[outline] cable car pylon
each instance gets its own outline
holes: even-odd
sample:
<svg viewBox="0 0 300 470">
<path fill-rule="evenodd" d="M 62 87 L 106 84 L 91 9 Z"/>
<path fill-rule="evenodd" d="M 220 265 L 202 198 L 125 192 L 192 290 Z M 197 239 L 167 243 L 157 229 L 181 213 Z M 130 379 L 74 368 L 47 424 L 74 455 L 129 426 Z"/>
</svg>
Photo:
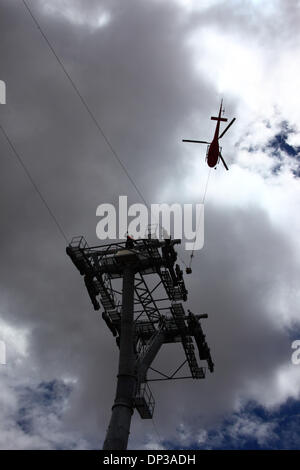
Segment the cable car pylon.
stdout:
<svg viewBox="0 0 300 470">
<path fill-rule="evenodd" d="M 103 318 L 116 340 L 119 350 L 119 362 L 116 392 L 110 421 L 103 446 L 104 450 L 127 450 L 132 414 L 136 409 L 142 419 L 152 419 L 155 402 L 148 382 L 191 378 L 196 379 L 205 379 L 206 367 L 198 363 L 195 353 L 197 347 L 200 361 L 206 361 L 209 371 L 213 373 L 214 365 L 199 319 L 207 318 L 206 314 L 194 314 L 190 310 L 186 313 L 182 302 L 187 302 L 187 294 L 182 271 L 176 261 L 178 257 L 174 247 L 182 242 L 178 239 L 169 239 L 161 240 L 150 238 L 135 240 L 128 237 L 126 241 L 93 247 L 89 247 L 84 237 L 75 237 L 67 247 L 66 252 L 82 276 L 94 309 L 98 310 L 103 307 Z M 162 345 L 177 342 L 181 342 L 183 349 L 184 357 L 174 371 L 161 372 L 153 368 L 152 364 Z M 117 279 L 122 279 L 122 292 L 118 291 L 114 285 Z M 149 274 L 155 283 L 154 287 L 147 284 L 146 279 Z"/>
</svg>

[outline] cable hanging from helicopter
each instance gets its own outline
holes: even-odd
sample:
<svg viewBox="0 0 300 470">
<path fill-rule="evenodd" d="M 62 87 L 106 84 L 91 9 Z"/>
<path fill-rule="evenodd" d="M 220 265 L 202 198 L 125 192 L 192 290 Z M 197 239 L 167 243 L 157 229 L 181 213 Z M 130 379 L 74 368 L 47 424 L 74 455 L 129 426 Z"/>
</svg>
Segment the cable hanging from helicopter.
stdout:
<svg viewBox="0 0 300 470">
<path fill-rule="evenodd" d="M 210 173 L 211 168 L 215 168 L 219 162 L 221 160 L 226 170 L 230 170 L 229 169 L 221 153 L 221 150 L 219 145 L 219 141 L 225 134 L 236 120 L 234 117 L 220 135 L 220 123 L 229 121 L 227 118 L 221 117 L 225 111 L 223 107 L 223 99 L 221 102 L 218 117 L 212 116 L 210 120 L 216 120 L 217 122 L 213 139 L 211 142 L 205 141 L 185 139 L 181 140 L 184 141 L 182 142 L 208 144 L 208 148 L 206 158 L 207 165 L 210 167 L 203 196 L 202 203 L 203 205 L 205 201 Z M 191 275 L 192 271 L 191 266 L 194 255 L 194 247 L 190 256 L 190 261 L 188 266 L 186 266 L 186 273 Z M 199 225 L 196 230 L 198 233 Z"/>
</svg>

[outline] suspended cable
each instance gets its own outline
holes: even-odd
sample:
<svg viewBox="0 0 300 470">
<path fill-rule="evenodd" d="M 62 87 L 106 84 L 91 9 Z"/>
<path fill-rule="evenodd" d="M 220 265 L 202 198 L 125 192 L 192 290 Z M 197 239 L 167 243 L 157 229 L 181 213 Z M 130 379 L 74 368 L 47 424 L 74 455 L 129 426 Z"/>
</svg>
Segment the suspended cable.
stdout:
<svg viewBox="0 0 300 470">
<path fill-rule="evenodd" d="M 134 188 L 141 199 L 149 209 L 150 205 L 137 185 L 116 151 L 105 133 L 102 127 L 89 106 L 87 102 L 80 91 L 72 78 L 70 74 L 67 70 L 63 62 L 58 55 L 50 41 L 45 33 L 42 28 L 36 17 L 33 13 L 26 0 L 22 0 L 23 3 L 28 12 L 39 31 L 61 68 L 72 87 L 75 92 L 95 125 L 100 134 L 106 143 L 109 149 L 121 167 Z M 161 227 L 160 221 L 158 220 L 159 227 Z"/>
<path fill-rule="evenodd" d="M 6 139 L 12 151 L 22 167 L 25 173 L 38 195 L 57 227 L 59 231 L 63 237 L 66 242 L 68 243 L 68 239 L 65 233 L 52 210 L 51 209 L 45 198 L 38 187 L 30 173 L 29 170 L 22 159 L 16 148 L 7 134 L 4 129 L 2 125 L 0 123 L 0 127 L 2 131 L 2 132 Z"/>
<path fill-rule="evenodd" d="M 196 240 L 197 234 L 199 230 L 199 227 L 201 222 L 201 218 L 199 218 L 199 219 L 196 230 L 195 240 L 194 240 L 192 252 L 190 256 L 190 260 L 188 268 L 190 269 L 194 255 Z M 210 167 L 208 174 L 204 191 L 202 199 L 202 211 L 204 206 L 208 187 L 208 183 L 210 178 L 211 170 L 211 168 Z"/>
<path fill-rule="evenodd" d="M 56 52 L 54 48 L 46 35 L 42 29 L 36 17 L 33 13 L 28 4 L 25 0 L 21 0 L 39 31 L 53 54 L 64 73 L 71 85 L 90 117 L 94 123 L 97 129 L 103 138 L 111 152 L 123 170 L 127 177 L 142 200 L 148 208 L 149 205 L 124 164 L 118 155 L 104 131 L 102 127 L 89 106 L 87 102 L 81 93 L 78 88 L 64 64 Z"/>
<path fill-rule="evenodd" d="M 50 41 L 45 33 L 36 17 L 33 13 L 26 0 L 22 0 L 23 3 L 27 11 L 31 17 L 37 28 L 44 39 L 50 50 L 56 59 L 63 72 L 86 110 L 109 149 L 123 170 L 127 177 L 145 205 L 149 208 L 150 206 L 143 194 L 135 182 L 133 178 L 124 164 L 108 138 L 99 122 L 92 111 L 90 107 L 75 83 L 70 74 L 66 68 L 62 60 L 58 55 Z M 187 267 L 187 264 L 179 257 L 184 265 Z M 161 227 L 159 220 L 157 224 Z"/>
</svg>

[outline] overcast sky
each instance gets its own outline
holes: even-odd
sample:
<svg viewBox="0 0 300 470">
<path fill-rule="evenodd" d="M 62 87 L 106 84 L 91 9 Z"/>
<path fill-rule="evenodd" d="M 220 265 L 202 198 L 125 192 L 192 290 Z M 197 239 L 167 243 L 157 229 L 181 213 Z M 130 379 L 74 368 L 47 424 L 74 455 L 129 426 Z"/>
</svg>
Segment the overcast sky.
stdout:
<svg viewBox="0 0 300 470">
<path fill-rule="evenodd" d="M 238 118 L 222 142 L 223 155 L 231 170 L 227 172 L 221 165 L 211 172 L 205 204 L 205 243 L 194 259 L 193 275 L 185 277 L 189 295 L 186 307 L 198 313 L 209 313 L 203 325 L 216 367 L 214 374 L 208 374 L 204 381 L 177 381 L 152 385 L 156 403 L 154 418 L 159 437 L 151 421 L 133 417 L 129 448 L 203 448 L 242 447 L 252 442 L 257 447 L 299 447 L 299 427 L 291 434 L 281 433 L 283 424 L 293 425 L 300 392 L 300 367 L 291 364 L 291 339 L 300 339 L 299 309 L 300 241 L 300 183 L 299 179 L 300 133 L 299 79 L 300 65 L 300 3 L 296 0 L 66 0 L 27 0 L 41 27 L 101 125 L 126 168 L 149 202 L 200 202 L 209 170 L 205 162 L 205 147 L 180 143 L 182 138 L 211 139 L 214 127 L 209 118 L 217 112 L 222 97 L 227 118 Z M 1 187 L 0 339 L 7 345 L 7 366 L 0 365 L 0 448 L 99 448 L 105 435 L 115 391 L 118 349 L 100 315 L 93 310 L 80 275 L 65 254 L 66 243 L 11 150 L 4 136 L 0 131 Z M 131 204 L 141 200 L 85 110 L 21 0 L 0 0 L 0 79 L 7 83 L 7 105 L 0 105 L 0 121 L 67 236 L 84 235 L 92 246 L 96 242 L 96 207 L 103 202 L 117 204 L 119 195 L 127 195 Z M 163 365 L 182 354 L 178 347 L 164 346 L 161 358 Z M 189 254 L 181 249 L 181 255 L 187 262 Z"/>
</svg>

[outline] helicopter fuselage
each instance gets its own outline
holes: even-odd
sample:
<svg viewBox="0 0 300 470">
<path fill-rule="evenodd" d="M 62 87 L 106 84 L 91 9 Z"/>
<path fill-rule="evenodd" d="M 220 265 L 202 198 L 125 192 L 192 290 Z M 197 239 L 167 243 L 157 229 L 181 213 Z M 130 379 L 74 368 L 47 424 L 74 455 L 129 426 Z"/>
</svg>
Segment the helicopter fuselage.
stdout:
<svg viewBox="0 0 300 470">
<path fill-rule="evenodd" d="M 209 167 L 214 168 L 217 164 L 219 160 L 219 138 L 220 122 L 223 121 L 227 121 L 227 119 L 221 117 L 222 109 L 222 101 L 221 104 L 218 117 L 213 117 L 210 119 L 218 121 L 217 122 L 214 135 L 212 142 L 209 145 L 207 156 L 207 163 Z"/>
<path fill-rule="evenodd" d="M 212 142 L 209 145 L 207 155 L 207 163 L 209 167 L 214 168 L 217 164 L 219 160 L 219 147 L 218 138 L 214 138 Z"/>
</svg>

